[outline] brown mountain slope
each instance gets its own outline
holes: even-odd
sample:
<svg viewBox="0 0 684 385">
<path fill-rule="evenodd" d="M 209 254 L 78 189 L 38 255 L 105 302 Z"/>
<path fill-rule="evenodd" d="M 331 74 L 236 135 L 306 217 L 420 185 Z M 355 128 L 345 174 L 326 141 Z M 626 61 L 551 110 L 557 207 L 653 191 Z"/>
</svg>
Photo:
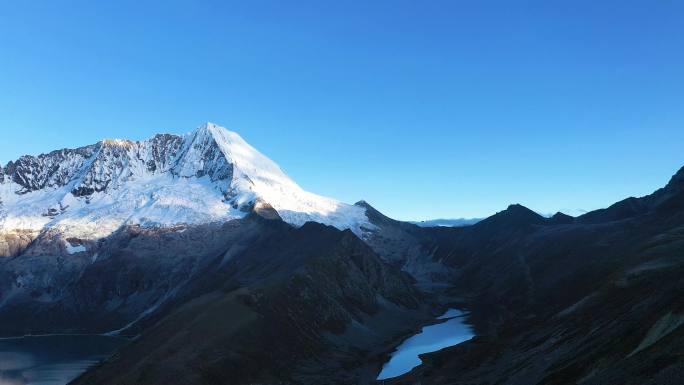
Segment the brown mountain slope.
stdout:
<svg viewBox="0 0 684 385">
<path fill-rule="evenodd" d="M 380 364 L 375 357 L 389 349 L 394 340 L 428 319 L 430 313 L 420 305 L 421 297 L 406 275 L 384 264 L 371 249 L 349 231 L 342 232 L 330 227 L 310 223 L 297 230 L 277 220 L 267 224 L 276 229 L 228 261 L 218 272 L 224 284 L 216 290 L 184 304 L 102 365 L 79 378 L 74 384 L 272 384 L 307 383 L 311 384 L 366 383 L 373 380 Z"/>
</svg>

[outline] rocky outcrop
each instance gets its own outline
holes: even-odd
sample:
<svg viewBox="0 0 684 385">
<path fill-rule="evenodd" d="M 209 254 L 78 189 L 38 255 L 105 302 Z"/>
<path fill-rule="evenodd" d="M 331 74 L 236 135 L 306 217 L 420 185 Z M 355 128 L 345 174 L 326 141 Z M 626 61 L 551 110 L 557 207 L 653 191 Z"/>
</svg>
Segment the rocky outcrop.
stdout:
<svg viewBox="0 0 684 385">
<path fill-rule="evenodd" d="M 16 231 L 0 232 L 0 260 L 3 257 L 14 257 L 20 254 L 35 240 L 39 233 L 32 231 L 26 231 L 18 230 Z"/>
<path fill-rule="evenodd" d="M 209 176 L 212 181 L 229 180 L 232 176 L 232 166 L 226 158 L 208 130 L 200 129 L 185 137 L 167 134 L 160 134 L 147 141 L 104 140 L 96 144 L 75 149 L 64 149 L 37 156 L 23 156 L 17 160 L 9 163 L 2 169 L 0 184 L 4 181 L 5 176 L 19 187 L 16 194 L 22 194 L 47 188 L 59 188 L 76 181 L 72 191 L 77 196 L 85 196 L 106 190 L 108 186 L 122 183 L 132 178 L 168 172 L 179 177 L 196 177 Z"/>
<path fill-rule="evenodd" d="M 98 151 L 100 145 L 93 145 L 75 149 L 66 149 L 55 151 L 37 156 L 23 156 L 17 160 L 9 163 L 3 168 L 6 179 L 18 185 L 17 194 L 24 194 L 50 187 L 52 188 L 64 186 L 76 178 L 80 169 L 86 165 L 88 160 Z"/>
</svg>

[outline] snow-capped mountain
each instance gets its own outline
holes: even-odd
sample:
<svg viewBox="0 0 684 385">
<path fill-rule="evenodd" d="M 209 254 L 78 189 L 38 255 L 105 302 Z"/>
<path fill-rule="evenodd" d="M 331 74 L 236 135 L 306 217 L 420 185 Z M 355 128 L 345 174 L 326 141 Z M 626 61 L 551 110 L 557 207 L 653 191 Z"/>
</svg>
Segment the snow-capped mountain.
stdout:
<svg viewBox="0 0 684 385">
<path fill-rule="evenodd" d="M 223 222 L 244 217 L 257 201 L 271 205 L 286 222 L 296 226 L 312 221 L 352 230 L 361 236 L 364 228 L 372 228 L 362 207 L 346 204 L 305 191 L 284 173 L 275 163 L 248 144 L 237 134 L 214 124 L 208 123 L 185 135 L 160 134 L 146 141 L 106 140 L 81 148 L 60 150 L 37 156 L 24 156 L 0 168 L 0 232 L 22 234 L 32 237 L 41 232 L 56 231 L 65 240 L 68 236 L 88 241 L 105 237 L 123 226 L 166 227 L 178 225 Z M 78 246 L 66 244 L 67 251 L 79 252 Z"/>
</svg>

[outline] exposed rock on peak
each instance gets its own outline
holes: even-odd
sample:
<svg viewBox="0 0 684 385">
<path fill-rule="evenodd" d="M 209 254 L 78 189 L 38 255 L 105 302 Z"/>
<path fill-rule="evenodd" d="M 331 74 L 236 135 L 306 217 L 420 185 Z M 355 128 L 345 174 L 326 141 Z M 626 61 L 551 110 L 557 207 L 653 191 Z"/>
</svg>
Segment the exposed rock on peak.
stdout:
<svg viewBox="0 0 684 385">
<path fill-rule="evenodd" d="M 386 216 L 372 206 L 367 202 L 362 200 L 354 204 L 355 206 L 363 208 L 366 212 L 367 217 L 371 220 L 372 223 L 389 222 L 397 222 L 392 219 Z"/>
<path fill-rule="evenodd" d="M 10 182 L 15 183 L 17 188 L 14 192 L 18 194 L 24 194 L 46 188 L 62 187 L 72 180 L 76 171 L 83 166 L 90 157 L 98 150 L 99 146 L 98 144 L 75 149 L 64 149 L 55 151 L 37 156 L 23 156 L 15 161 L 11 161 L 5 166 L 4 171 L 7 177 L 4 181 L 5 183 Z"/>
<path fill-rule="evenodd" d="M 282 219 L 276 210 L 269 204 L 263 201 L 259 200 L 253 205 L 252 211 L 257 215 L 265 219 L 270 220 L 282 220 Z"/>
</svg>

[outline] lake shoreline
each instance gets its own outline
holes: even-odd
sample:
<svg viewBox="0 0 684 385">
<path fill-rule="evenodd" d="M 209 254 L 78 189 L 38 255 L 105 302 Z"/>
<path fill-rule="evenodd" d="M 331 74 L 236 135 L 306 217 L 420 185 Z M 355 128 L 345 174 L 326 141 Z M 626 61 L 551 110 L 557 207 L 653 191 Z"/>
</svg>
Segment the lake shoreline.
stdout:
<svg viewBox="0 0 684 385">
<path fill-rule="evenodd" d="M 469 340 L 476 336 L 474 327 L 468 320 L 470 313 L 458 308 L 447 308 L 442 314 L 431 321 L 421 325 L 420 329 L 409 335 L 404 336 L 395 346 L 392 350 L 382 355 L 382 361 L 379 372 L 376 378 L 376 383 L 397 378 L 409 372 L 421 364 L 420 355 L 433 352 L 459 344 Z M 448 324 L 453 328 L 441 327 L 441 334 L 435 334 L 435 327 Z"/>
</svg>

